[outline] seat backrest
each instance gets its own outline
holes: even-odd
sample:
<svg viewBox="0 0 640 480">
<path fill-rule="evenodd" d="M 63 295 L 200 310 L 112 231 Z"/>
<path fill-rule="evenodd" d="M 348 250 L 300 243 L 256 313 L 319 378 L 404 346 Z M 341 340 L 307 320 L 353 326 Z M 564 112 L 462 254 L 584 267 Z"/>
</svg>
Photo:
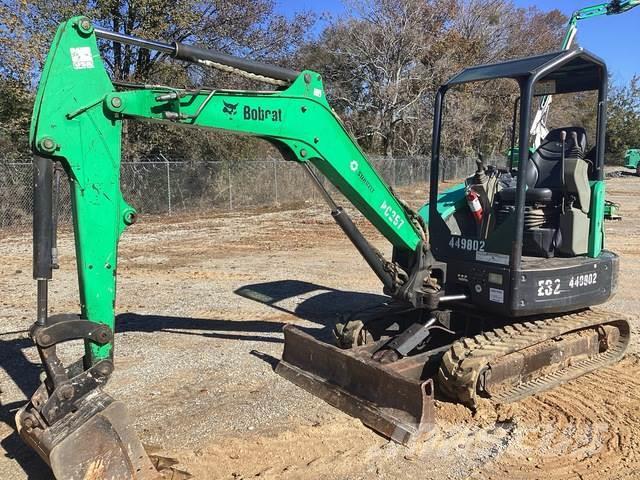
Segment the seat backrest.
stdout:
<svg viewBox="0 0 640 480">
<path fill-rule="evenodd" d="M 587 144 L 586 131 L 580 127 L 568 127 L 551 130 L 539 147 L 533 154 L 529 163 L 526 175 L 527 184 L 529 188 L 539 188 L 562 189 L 562 167 L 561 163 L 562 153 L 562 139 L 561 132 L 565 131 L 567 135 L 565 143 L 565 157 L 569 157 L 577 150 L 584 154 Z M 577 144 L 573 139 L 573 133 L 576 132 Z"/>
<path fill-rule="evenodd" d="M 581 127 L 567 127 L 561 128 L 554 129 L 549 132 L 545 138 L 545 141 L 552 141 L 561 142 L 561 134 L 564 130 L 567 134 L 567 147 L 571 147 L 570 142 L 572 143 L 573 133 L 575 132 L 577 136 L 578 142 L 578 146 L 582 151 L 586 150 L 587 143 L 587 139 L 586 130 Z"/>
</svg>

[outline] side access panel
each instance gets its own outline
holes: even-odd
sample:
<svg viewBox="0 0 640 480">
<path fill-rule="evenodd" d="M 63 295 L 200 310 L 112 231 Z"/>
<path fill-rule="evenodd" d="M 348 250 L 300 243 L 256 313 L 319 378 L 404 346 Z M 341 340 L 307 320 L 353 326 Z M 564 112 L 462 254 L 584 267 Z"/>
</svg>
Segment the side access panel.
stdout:
<svg viewBox="0 0 640 480">
<path fill-rule="evenodd" d="M 543 258 L 523 257 L 522 270 L 511 274 L 507 265 L 502 265 L 498 262 L 502 257 L 498 255 L 496 262 L 481 262 L 453 261 L 448 264 L 447 275 L 447 289 L 458 289 L 468 293 L 472 304 L 486 311 L 509 317 L 519 317 L 550 313 L 566 312 L 601 304 L 609 300 L 616 292 L 619 263 L 617 255 L 608 251 L 603 251 L 598 258 L 581 257 L 569 258 Z"/>
<path fill-rule="evenodd" d="M 514 283 L 514 293 L 511 304 L 512 311 L 518 316 L 571 311 L 605 303 L 614 295 L 617 288 L 619 265 L 619 257 L 612 252 L 603 250 L 598 258 L 590 258 L 586 257 L 545 259 L 544 268 L 537 268 L 537 258 L 522 262 L 523 271 L 512 279 Z"/>
</svg>

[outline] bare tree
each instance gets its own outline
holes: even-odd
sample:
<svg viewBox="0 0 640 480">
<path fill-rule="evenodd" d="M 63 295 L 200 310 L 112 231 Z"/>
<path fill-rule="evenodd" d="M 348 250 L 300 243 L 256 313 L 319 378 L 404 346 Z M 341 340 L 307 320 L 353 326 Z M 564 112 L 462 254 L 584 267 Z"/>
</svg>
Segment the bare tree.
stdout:
<svg viewBox="0 0 640 480">
<path fill-rule="evenodd" d="M 450 66 L 457 70 L 476 64 L 488 63 L 559 50 L 567 18 L 558 11 L 543 12 L 535 7 L 526 9 L 517 7 L 509 0 L 468 0 L 459 2 L 458 13 L 449 32 L 449 44 L 454 46 L 449 52 Z M 449 95 L 448 123 L 445 132 L 445 144 L 454 155 L 466 155 L 481 150 L 490 155 L 500 155 L 509 147 L 511 136 L 511 125 L 513 105 L 518 91 L 514 81 L 495 81 L 457 89 L 456 95 Z"/>
<path fill-rule="evenodd" d="M 466 66 L 497 61 L 556 49 L 560 42 L 565 17 L 557 11 L 546 13 L 534 8 L 527 9 L 517 8 L 510 0 L 357 0 L 351 3 L 353 16 L 336 22 L 324 31 L 319 41 L 303 50 L 305 62 L 323 72 L 329 84 L 332 100 L 356 136 L 367 149 L 387 155 L 410 155 L 429 152 L 434 94 L 438 86 Z M 465 154 L 482 146 L 494 151 L 506 145 L 511 116 L 510 112 L 515 90 L 507 81 L 497 84 L 484 86 L 473 92 L 464 88 L 449 101 L 448 133 L 444 136 L 453 154 Z"/>
<path fill-rule="evenodd" d="M 363 145 L 370 149 L 390 155 L 396 150 L 416 152 L 412 137 L 417 137 L 421 126 L 418 122 L 422 119 L 422 101 L 426 92 L 433 89 L 433 71 L 425 67 L 421 61 L 436 45 L 441 31 L 447 28 L 455 2 L 448 0 L 429 1 L 419 0 L 364 0 L 351 3 L 352 17 L 330 26 L 323 34 L 318 45 L 308 49 L 304 58 L 313 66 L 323 71 L 331 89 L 332 98 Z M 398 137 L 399 130 L 405 127 L 414 135 Z"/>
<path fill-rule="evenodd" d="M 630 148 L 640 148 L 640 76 L 637 75 L 633 77 L 628 85 L 617 86 L 611 90 L 609 99 L 607 141 L 608 161 L 613 164 L 618 163 L 622 163 L 625 151 Z"/>
<path fill-rule="evenodd" d="M 301 13 L 289 18 L 276 13 L 274 0 L 73 0 L 4 0 L 0 5 L 0 82 L 5 89 L 11 85 L 27 106 L 13 129 L 21 138 L 27 136 L 25 126 L 42 64 L 57 25 L 66 19 L 76 15 L 87 15 L 98 25 L 117 32 L 149 38 L 170 41 L 174 40 L 197 44 L 232 54 L 281 63 L 289 60 L 291 56 L 306 39 L 315 17 L 308 13 Z M 245 81 L 197 66 L 167 59 L 165 54 L 101 40 L 100 45 L 107 69 L 114 80 L 119 80 L 191 86 L 224 82 L 223 86 L 231 88 L 247 85 Z M 218 155 L 227 147 L 247 144 L 242 142 L 231 143 L 223 136 L 195 132 L 184 142 L 184 130 L 130 123 L 125 130 L 125 152 L 132 154 L 161 152 L 208 158 Z"/>
</svg>

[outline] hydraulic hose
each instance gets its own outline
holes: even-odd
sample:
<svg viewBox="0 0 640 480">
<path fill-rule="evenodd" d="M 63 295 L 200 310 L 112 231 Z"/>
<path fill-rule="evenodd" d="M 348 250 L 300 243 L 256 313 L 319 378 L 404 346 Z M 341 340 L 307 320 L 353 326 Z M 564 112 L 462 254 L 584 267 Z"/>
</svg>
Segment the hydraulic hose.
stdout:
<svg viewBox="0 0 640 480">
<path fill-rule="evenodd" d="M 202 61 L 208 61 L 235 68 L 254 74 L 289 82 L 293 82 L 298 77 L 300 72 L 275 65 L 268 64 L 234 56 L 220 52 L 178 42 L 171 44 L 145 39 L 102 29 L 96 27 L 94 30 L 97 37 L 124 44 L 131 45 L 168 54 L 176 59 L 195 63 Z"/>
</svg>

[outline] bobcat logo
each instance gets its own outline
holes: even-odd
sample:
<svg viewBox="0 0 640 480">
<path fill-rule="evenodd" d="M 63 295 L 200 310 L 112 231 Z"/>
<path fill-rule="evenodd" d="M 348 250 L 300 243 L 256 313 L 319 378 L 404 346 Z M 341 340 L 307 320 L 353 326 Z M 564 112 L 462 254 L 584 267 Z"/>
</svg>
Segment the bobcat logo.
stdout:
<svg viewBox="0 0 640 480">
<path fill-rule="evenodd" d="M 223 109 L 223 113 L 228 114 L 231 119 L 237 112 L 238 103 L 234 104 L 233 104 L 223 101 L 224 106 Z"/>
</svg>

